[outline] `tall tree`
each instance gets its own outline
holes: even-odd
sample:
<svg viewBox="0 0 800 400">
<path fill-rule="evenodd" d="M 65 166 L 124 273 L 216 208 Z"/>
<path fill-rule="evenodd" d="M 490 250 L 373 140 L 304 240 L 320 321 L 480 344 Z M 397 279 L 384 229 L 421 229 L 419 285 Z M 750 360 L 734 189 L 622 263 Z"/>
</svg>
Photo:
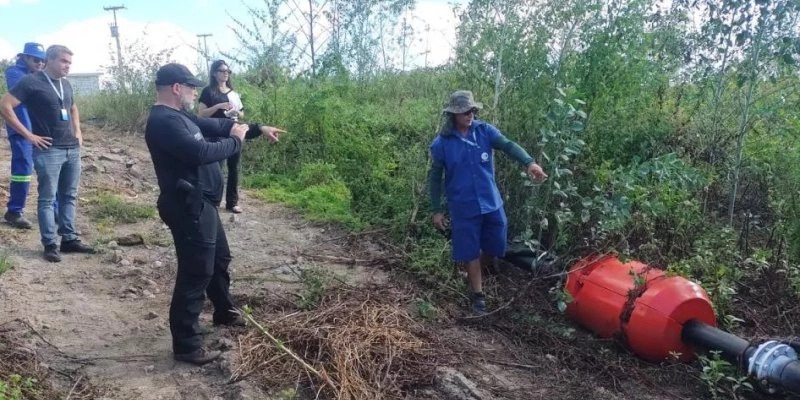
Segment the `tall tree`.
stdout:
<svg viewBox="0 0 800 400">
<path fill-rule="evenodd" d="M 232 29 L 243 48 L 239 57 L 230 53 L 223 53 L 226 57 L 250 66 L 258 75 L 260 81 L 269 80 L 274 81 L 279 76 L 288 74 L 298 63 L 298 54 L 297 38 L 295 34 L 287 29 L 287 21 L 289 17 L 284 10 L 287 0 L 263 0 L 263 7 L 247 6 L 250 22 L 234 18 Z"/>
</svg>

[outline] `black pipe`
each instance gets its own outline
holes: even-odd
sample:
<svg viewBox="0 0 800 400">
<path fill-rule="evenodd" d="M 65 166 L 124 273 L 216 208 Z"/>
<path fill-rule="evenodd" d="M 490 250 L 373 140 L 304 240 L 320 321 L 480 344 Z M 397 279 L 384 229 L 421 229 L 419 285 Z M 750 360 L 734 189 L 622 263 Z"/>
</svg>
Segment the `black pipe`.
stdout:
<svg viewBox="0 0 800 400">
<path fill-rule="evenodd" d="M 748 341 L 697 320 L 686 321 L 682 330 L 682 341 L 694 349 L 704 351 L 719 351 L 721 358 L 735 365 L 747 375 L 750 371 L 750 358 L 755 356 L 755 362 L 772 362 L 765 360 L 758 361 L 763 354 L 754 355 L 760 347 L 751 345 Z M 778 373 L 769 373 L 765 378 L 771 385 L 779 387 L 786 392 L 800 394 L 800 360 L 795 359 L 787 362 L 780 371 L 771 370 Z M 786 362 L 777 359 L 778 363 Z M 761 380 L 762 377 L 752 376 Z M 783 342 L 782 346 L 787 344 Z"/>
<path fill-rule="evenodd" d="M 558 268 L 557 261 L 557 257 L 543 251 L 535 251 L 531 249 L 526 245 L 511 244 L 502 259 L 507 262 L 525 271 L 533 273 L 538 276 L 554 274 Z"/>
<path fill-rule="evenodd" d="M 519 268 L 529 272 L 533 272 L 533 266 L 536 260 L 536 257 L 530 256 L 522 256 L 514 254 L 507 254 L 502 258 L 509 263 Z"/>
<path fill-rule="evenodd" d="M 780 375 L 780 386 L 785 390 L 792 393 L 800 394 L 800 360 L 796 360 L 786 365 Z"/>
<path fill-rule="evenodd" d="M 686 322 L 682 329 L 682 341 L 686 344 L 695 349 L 703 351 L 720 351 L 721 358 L 735 365 L 743 371 L 747 371 L 748 359 L 756 349 L 749 342 L 739 337 L 697 320 L 692 319 Z"/>
</svg>

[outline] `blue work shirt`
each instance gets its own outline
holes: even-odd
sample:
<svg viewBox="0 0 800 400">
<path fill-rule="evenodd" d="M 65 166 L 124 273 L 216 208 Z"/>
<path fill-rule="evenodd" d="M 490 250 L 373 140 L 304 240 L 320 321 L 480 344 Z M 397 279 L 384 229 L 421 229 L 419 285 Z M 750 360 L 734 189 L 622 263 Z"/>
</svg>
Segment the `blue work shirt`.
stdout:
<svg viewBox="0 0 800 400">
<path fill-rule="evenodd" d="M 499 209 L 504 205 L 496 183 L 494 173 L 493 147 L 492 143 L 504 138 L 501 132 L 491 124 L 476 119 L 471 123 L 467 136 L 454 129 L 449 135 L 437 135 L 430 147 L 433 163 L 443 165 L 445 172 L 445 186 L 449 213 L 452 218 L 465 218 L 493 212 Z"/>
<path fill-rule="evenodd" d="M 5 72 L 5 77 L 8 91 L 14 86 L 24 77 L 31 72 L 28 68 L 23 59 L 19 57 L 15 65 L 8 67 Z M 33 129 L 27 108 L 23 103 L 14 108 L 15 113 L 20 122 L 29 130 Z M 19 133 L 6 123 L 6 129 L 9 136 L 14 135 L 19 135 Z"/>
</svg>

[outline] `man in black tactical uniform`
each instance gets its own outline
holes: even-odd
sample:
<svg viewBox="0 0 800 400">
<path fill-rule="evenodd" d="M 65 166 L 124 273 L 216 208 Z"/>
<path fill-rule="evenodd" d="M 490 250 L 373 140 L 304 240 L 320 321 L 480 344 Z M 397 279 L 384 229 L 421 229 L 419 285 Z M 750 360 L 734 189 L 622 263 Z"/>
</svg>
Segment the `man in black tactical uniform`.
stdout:
<svg viewBox="0 0 800 400">
<path fill-rule="evenodd" d="M 198 321 L 206 293 L 214 306 L 213 325 L 243 325 L 242 319 L 233 312 L 234 304 L 229 292 L 230 278 L 228 266 L 232 258 L 223 227 L 217 210 L 222 196 L 222 178 L 219 162 L 240 151 L 244 140 L 264 134 L 275 143 L 283 131 L 274 127 L 240 124 L 228 119 L 201 118 L 187 112 L 193 107 L 197 93 L 196 88 L 204 85 L 184 65 L 172 63 L 160 67 L 156 76 L 157 101 L 151 110 L 147 123 L 145 137 L 155 169 L 160 190 L 157 206 L 161 218 L 170 229 L 174 240 L 178 261 L 177 276 L 169 313 L 174 355 L 176 360 L 202 365 L 219 357 L 220 351 L 209 351 L 203 347 Z M 206 141 L 206 137 L 222 138 L 217 141 Z"/>
</svg>

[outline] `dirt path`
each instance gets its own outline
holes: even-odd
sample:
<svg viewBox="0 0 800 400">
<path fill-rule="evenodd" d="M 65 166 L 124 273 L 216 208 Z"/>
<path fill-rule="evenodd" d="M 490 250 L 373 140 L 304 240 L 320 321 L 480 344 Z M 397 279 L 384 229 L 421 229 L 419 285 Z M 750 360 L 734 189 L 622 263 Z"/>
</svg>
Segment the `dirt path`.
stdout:
<svg viewBox="0 0 800 400">
<path fill-rule="evenodd" d="M 98 245 L 102 252 L 96 255 L 65 255 L 61 263 L 48 263 L 42 259 L 38 230 L 20 231 L 0 224 L 0 253 L 8 254 L 15 267 L 0 277 L 0 322 L 6 330 L 15 330 L 44 360 L 44 366 L 60 377 L 89 377 L 92 384 L 104 390 L 108 399 L 188 399 L 261 398 L 257 390 L 244 383 L 228 384 L 234 351 L 226 352 L 224 360 L 200 368 L 172 361 L 167 315 L 176 262 L 168 231 L 157 217 L 135 223 L 107 226 L 88 217 L 98 193 L 112 193 L 139 204 L 153 205 L 157 194 L 154 175 L 142 137 L 105 136 L 100 130 L 88 128 L 84 131 L 87 138 L 82 154 L 84 172 L 79 195 L 78 227 L 84 241 Z M 287 291 L 297 286 L 296 266 L 301 249 L 316 247 L 326 238 L 325 229 L 309 225 L 285 208 L 253 200 L 245 192 L 242 206 L 247 210 L 242 215 L 222 214 L 234 256 L 232 293 L 240 297 Z M 208 332 L 207 342 L 222 348 L 230 348 L 232 331 L 211 328 L 210 313 L 202 313 L 201 324 Z M 336 270 L 360 280 L 384 280 L 383 272 L 323 264 L 325 268 Z M 108 240 L 133 233 L 142 234 L 146 245 L 127 247 L 116 246 Z M 10 153 L 7 146 L 0 146 L 0 176 L 8 177 Z M 35 221 L 35 184 L 26 209 L 28 218 Z M 0 202 L 4 207 L 7 200 L 7 186 L 0 188 Z"/>
</svg>

